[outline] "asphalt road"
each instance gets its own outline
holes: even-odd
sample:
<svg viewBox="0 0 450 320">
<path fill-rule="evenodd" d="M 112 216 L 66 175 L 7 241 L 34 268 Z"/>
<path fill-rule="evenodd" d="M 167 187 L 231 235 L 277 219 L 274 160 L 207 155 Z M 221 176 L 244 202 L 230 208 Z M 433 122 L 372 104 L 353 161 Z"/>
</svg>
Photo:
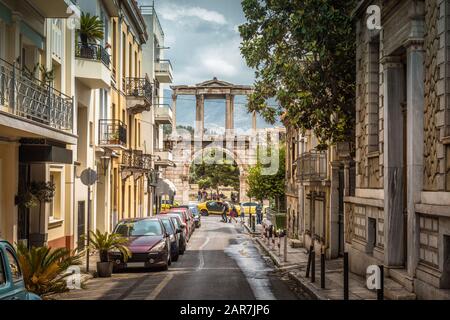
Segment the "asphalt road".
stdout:
<svg viewBox="0 0 450 320">
<path fill-rule="evenodd" d="M 158 299 L 171 300 L 182 299 L 207 300 L 297 299 L 299 298 L 290 288 L 289 280 L 284 280 L 261 253 L 243 227 L 239 224 L 228 224 L 220 222 L 218 216 L 203 217 L 202 226 L 194 232 L 184 255 L 165 272 L 149 271 L 142 268 L 131 268 L 123 273 L 115 274 L 109 279 L 96 278 L 89 281 L 85 289 L 71 291 L 58 297 L 60 299 L 144 299 L 149 300 Z"/>
</svg>

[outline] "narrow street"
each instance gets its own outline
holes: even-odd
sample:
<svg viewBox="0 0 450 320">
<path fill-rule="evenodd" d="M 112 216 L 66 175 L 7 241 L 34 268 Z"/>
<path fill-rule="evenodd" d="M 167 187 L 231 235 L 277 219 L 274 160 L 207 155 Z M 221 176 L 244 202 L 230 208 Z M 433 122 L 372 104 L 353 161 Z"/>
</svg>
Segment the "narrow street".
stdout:
<svg viewBox="0 0 450 320">
<path fill-rule="evenodd" d="M 287 299 L 299 299 L 297 295 L 291 291 L 288 280 L 283 280 L 259 250 L 241 225 L 220 223 L 218 215 L 210 217 L 203 217 L 202 226 L 195 231 L 189 243 L 187 251 L 177 262 L 173 262 L 168 271 L 149 271 L 143 268 L 130 268 L 125 273 L 114 274 L 112 278 L 95 278 L 87 282 L 85 290 L 73 290 L 58 297 L 58 299 L 108 299 L 120 300 L 127 299 L 140 300 L 169 299 L 218 300 Z"/>
</svg>

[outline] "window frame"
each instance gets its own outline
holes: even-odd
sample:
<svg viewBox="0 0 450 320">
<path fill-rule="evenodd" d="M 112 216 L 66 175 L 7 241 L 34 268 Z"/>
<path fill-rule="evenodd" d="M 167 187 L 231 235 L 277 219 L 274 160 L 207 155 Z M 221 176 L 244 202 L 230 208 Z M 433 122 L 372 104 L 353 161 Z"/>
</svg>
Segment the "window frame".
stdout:
<svg viewBox="0 0 450 320">
<path fill-rule="evenodd" d="M 18 270 L 20 274 L 20 278 L 16 279 L 14 279 L 14 275 L 11 269 L 11 267 L 9 268 L 10 270 L 12 283 L 17 283 L 23 281 L 23 274 L 21 269 L 20 264 L 16 256 L 11 248 L 7 247 L 5 248 L 6 256 L 7 262 L 10 263 L 8 255 L 9 253 L 14 260 L 14 261 L 17 265 Z"/>
</svg>

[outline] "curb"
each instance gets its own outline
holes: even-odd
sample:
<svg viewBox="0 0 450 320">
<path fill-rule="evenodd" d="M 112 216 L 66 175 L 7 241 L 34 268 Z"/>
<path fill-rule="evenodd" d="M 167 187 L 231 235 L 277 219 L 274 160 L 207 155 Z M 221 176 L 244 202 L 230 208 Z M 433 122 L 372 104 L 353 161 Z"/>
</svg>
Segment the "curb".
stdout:
<svg viewBox="0 0 450 320">
<path fill-rule="evenodd" d="M 243 224 L 246 229 L 252 236 L 259 235 L 262 233 L 258 232 L 253 232 L 246 223 L 243 223 Z"/>
<path fill-rule="evenodd" d="M 305 293 L 307 293 L 312 299 L 317 300 L 330 300 L 330 299 L 321 294 L 317 289 L 312 286 L 306 281 L 291 272 L 287 272 L 289 278 L 297 283 Z M 262 241 L 260 238 L 256 238 L 255 240 L 262 249 L 267 253 L 278 269 L 291 265 L 291 266 L 295 264 L 286 264 L 280 263 L 278 259 L 273 252 L 270 251 Z"/>
</svg>

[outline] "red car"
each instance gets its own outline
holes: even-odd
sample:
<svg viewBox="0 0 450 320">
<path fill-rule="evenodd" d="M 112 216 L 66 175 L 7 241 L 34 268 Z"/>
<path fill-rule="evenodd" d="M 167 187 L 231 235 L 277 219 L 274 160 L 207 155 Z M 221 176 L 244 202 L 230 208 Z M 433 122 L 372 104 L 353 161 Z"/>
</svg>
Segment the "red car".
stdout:
<svg viewBox="0 0 450 320">
<path fill-rule="evenodd" d="M 171 263 L 170 235 L 166 230 L 162 221 L 157 218 L 136 218 L 123 220 L 118 223 L 114 229 L 114 233 L 117 233 L 129 239 L 127 246 L 133 255 L 125 262 L 122 255 L 119 251 L 110 251 L 109 256 L 110 260 L 115 262 L 113 270 L 118 271 L 131 265 L 138 264 L 147 267 L 161 267 L 166 271 Z"/>
<path fill-rule="evenodd" d="M 189 240 L 195 228 L 193 219 L 192 214 L 188 208 L 172 208 L 166 213 L 174 213 L 179 215 L 182 220 L 182 222 L 186 224 L 186 228 L 187 236 L 188 240 Z"/>
</svg>

